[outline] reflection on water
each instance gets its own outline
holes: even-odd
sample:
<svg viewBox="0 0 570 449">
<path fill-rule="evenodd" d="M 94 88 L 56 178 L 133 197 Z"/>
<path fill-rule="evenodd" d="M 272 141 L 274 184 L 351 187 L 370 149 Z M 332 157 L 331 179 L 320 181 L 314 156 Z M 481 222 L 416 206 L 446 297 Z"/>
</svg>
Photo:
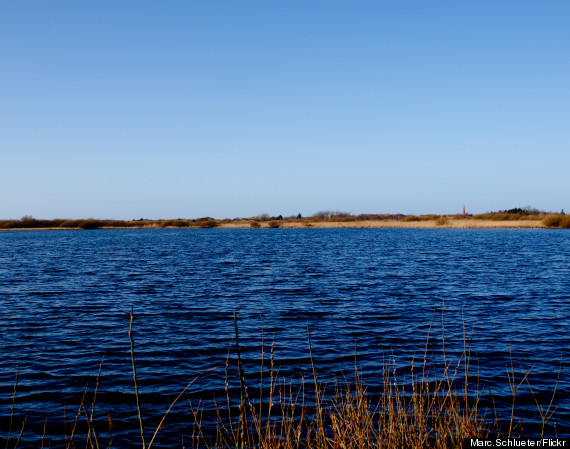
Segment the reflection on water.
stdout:
<svg viewBox="0 0 570 449">
<path fill-rule="evenodd" d="M 413 356 L 423 351 L 429 331 L 431 350 L 441 350 L 441 310 L 445 308 L 445 345 L 450 356 L 462 352 L 464 328 L 472 342 L 484 386 L 493 390 L 498 407 L 509 407 L 500 400 L 509 392 L 505 371 L 511 350 L 515 362 L 527 370 L 534 366 L 530 378 L 536 394 L 552 389 L 564 353 L 557 399 L 558 433 L 569 435 L 570 385 L 567 381 L 570 313 L 570 232 L 534 230 L 292 229 L 227 230 L 223 229 L 174 230 L 45 231 L 0 233 L 0 339 L 1 433 L 8 429 L 16 366 L 20 366 L 16 416 L 28 415 L 29 433 L 42 432 L 45 416 L 52 434 L 62 434 L 63 413 L 74 415 L 86 384 L 93 388 L 101 360 L 105 354 L 95 414 L 106 420 L 107 412 L 114 414 L 116 447 L 128 447 L 127 439 L 136 440 L 137 428 L 127 330 L 131 308 L 135 311 L 135 338 L 138 374 L 145 414 L 151 428 L 190 379 L 216 365 L 221 368 L 199 379 L 189 396 L 202 398 L 207 417 L 213 396 L 224 397 L 223 369 L 233 336 L 232 311 L 238 311 L 246 372 L 253 373 L 260 368 L 262 320 L 266 346 L 274 341 L 275 356 L 283 375 L 310 374 L 307 331 L 310 327 L 313 353 L 323 381 L 353 370 L 356 344 L 358 363 L 371 392 L 377 392 L 383 354 L 394 354 L 398 367 L 409 367 Z M 186 406 L 173 411 L 173 423 L 163 429 L 176 443 L 191 421 Z M 537 408 L 527 388 L 518 395 L 523 413 Z"/>
</svg>

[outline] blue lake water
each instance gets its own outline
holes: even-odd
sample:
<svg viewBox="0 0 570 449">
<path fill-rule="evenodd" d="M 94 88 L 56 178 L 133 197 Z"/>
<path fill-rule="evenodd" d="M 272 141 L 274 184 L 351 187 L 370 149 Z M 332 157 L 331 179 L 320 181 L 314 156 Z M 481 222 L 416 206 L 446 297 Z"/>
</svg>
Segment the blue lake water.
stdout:
<svg viewBox="0 0 570 449">
<path fill-rule="evenodd" d="M 188 392 L 194 405 L 201 398 L 206 422 L 213 409 L 212 397 L 225 398 L 224 367 L 230 350 L 230 370 L 235 370 L 233 311 L 237 311 L 247 379 L 253 388 L 261 354 L 262 328 L 267 359 L 272 340 L 276 362 L 284 376 L 311 375 L 307 331 L 310 327 L 313 354 L 322 381 L 353 371 L 355 355 L 371 394 L 379 391 L 383 357 L 393 354 L 397 368 L 409 368 L 413 356 L 422 357 L 429 331 L 431 352 L 441 353 L 442 312 L 444 308 L 446 350 L 451 358 L 462 351 L 464 328 L 477 362 L 482 390 L 492 391 L 499 413 L 507 417 L 509 391 L 505 367 L 512 356 L 516 369 L 532 370 L 529 379 L 538 398 L 547 404 L 561 366 L 560 381 L 554 403 L 559 408 L 547 433 L 570 436 L 569 330 L 570 318 L 570 231 L 555 230 L 273 229 L 185 229 L 177 230 L 29 231 L 0 232 L 0 439 L 7 436 L 16 370 L 19 374 L 13 430 L 18 434 L 24 416 L 28 416 L 21 447 L 38 447 L 46 417 L 53 448 L 65 439 L 64 414 L 70 428 L 86 385 L 93 391 L 101 361 L 104 354 L 94 420 L 105 423 L 109 412 L 113 419 L 113 447 L 139 447 L 128 332 L 130 310 L 135 314 L 134 333 L 137 369 L 144 416 L 148 429 L 155 427 L 174 398 L 191 379 L 216 365 L 220 368 L 201 377 Z M 180 447 L 181 436 L 190 432 L 191 418 L 187 399 L 176 406 L 161 433 L 163 447 Z M 517 395 L 518 415 L 528 436 L 537 432 L 528 416 L 537 416 L 534 400 L 525 384 Z M 233 375 L 231 388 L 239 387 L 238 375 Z"/>
</svg>

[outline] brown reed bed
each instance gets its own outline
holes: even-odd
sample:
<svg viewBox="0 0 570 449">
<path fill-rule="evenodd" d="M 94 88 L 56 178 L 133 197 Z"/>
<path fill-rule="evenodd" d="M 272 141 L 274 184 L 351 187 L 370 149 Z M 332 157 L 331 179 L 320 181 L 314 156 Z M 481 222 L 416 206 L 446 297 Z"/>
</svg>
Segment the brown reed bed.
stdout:
<svg viewBox="0 0 570 449">
<path fill-rule="evenodd" d="M 550 214 L 545 217 L 543 221 L 544 225 L 551 228 L 557 228 L 570 229 L 570 216 L 560 213 L 562 214 Z"/>
<path fill-rule="evenodd" d="M 182 448 L 290 449 L 313 448 L 317 449 L 414 448 L 460 448 L 466 438 L 509 438 L 525 436 L 522 424 L 515 416 L 517 394 L 523 388 L 529 388 L 537 408 L 536 423 L 542 437 L 550 431 L 555 410 L 553 406 L 561 371 L 560 367 L 548 400 L 542 404 L 534 392 L 529 379 L 530 370 L 516 369 L 512 356 L 506 362 L 506 373 L 511 393 L 509 414 L 500 418 L 494 406 L 486 406 L 482 400 L 484 389 L 477 375 L 472 375 L 473 365 L 477 366 L 463 325 L 463 352 L 451 358 L 446 351 L 444 314 L 442 310 L 442 332 L 440 353 L 443 363 L 436 366 L 429 350 L 431 327 L 419 357 L 414 357 L 410 367 L 403 373 L 397 370 L 394 354 L 383 355 L 382 371 L 377 383 L 380 393 L 370 394 L 361 374 L 355 357 L 353 381 L 339 375 L 331 386 L 319 380 L 318 362 L 313 357 L 310 329 L 306 325 L 312 374 L 306 378 L 301 375 L 297 382 L 279 375 L 272 343 L 269 352 L 269 372 L 264 371 L 265 352 L 263 330 L 261 334 L 262 349 L 258 391 L 250 393 L 242 361 L 237 316 L 234 311 L 235 341 L 239 399 L 230 385 L 237 381 L 230 373 L 231 347 L 224 367 L 226 397 L 216 401 L 216 426 L 213 432 L 203 425 L 200 404 L 192 403 L 187 394 L 198 378 L 192 379 L 173 401 L 156 428 L 146 429 L 138 390 L 133 332 L 133 314 L 130 315 L 129 337 L 136 408 L 141 437 L 131 446 L 149 449 L 160 444 L 161 430 L 165 426 L 172 408 L 184 398 L 192 419 L 192 433 L 180 443 Z M 110 413 L 106 424 L 93 421 L 103 361 L 101 361 L 91 402 L 87 400 L 88 387 L 84 392 L 71 426 L 65 437 L 65 448 L 84 447 L 94 449 L 114 447 L 112 435 L 113 421 Z M 17 400 L 17 375 L 5 447 L 18 448 L 26 427 L 26 417 L 18 428 L 14 413 Z M 45 426 L 37 447 L 51 447 Z"/>
</svg>

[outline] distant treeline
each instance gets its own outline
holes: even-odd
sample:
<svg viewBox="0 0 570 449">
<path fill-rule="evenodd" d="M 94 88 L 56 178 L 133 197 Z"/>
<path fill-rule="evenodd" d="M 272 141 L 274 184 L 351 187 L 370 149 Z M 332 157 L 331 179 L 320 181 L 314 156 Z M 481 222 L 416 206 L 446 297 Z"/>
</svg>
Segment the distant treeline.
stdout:
<svg viewBox="0 0 570 449">
<path fill-rule="evenodd" d="M 482 214 L 420 215 L 388 214 L 363 214 L 353 215 L 347 212 L 333 211 L 320 211 L 308 217 L 304 217 L 300 214 L 285 217 L 281 215 L 273 216 L 266 214 L 248 218 L 216 219 L 209 217 L 204 217 L 196 219 L 171 219 L 153 220 L 140 218 L 136 220 L 69 219 L 55 219 L 51 220 L 37 219 L 30 216 L 25 216 L 19 220 L 0 220 L 0 229 L 91 229 L 114 228 L 213 228 L 229 223 L 241 223 L 256 228 L 262 227 L 260 223 L 266 223 L 265 227 L 276 228 L 280 227 L 285 223 L 303 223 L 310 228 L 310 223 L 329 222 L 385 221 L 417 222 L 434 221 L 438 224 L 445 224 L 450 220 L 463 220 L 467 219 L 500 221 L 525 220 L 533 220 L 542 221 L 545 226 L 549 227 L 570 228 L 570 216 L 566 216 L 564 211 L 557 213 L 549 213 L 531 208 L 515 208 Z"/>
<path fill-rule="evenodd" d="M 156 220 L 140 219 L 134 220 L 90 219 L 60 219 L 46 220 L 26 216 L 19 220 L 0 220 L 0 229 L 88 229 L 121 228 L 208 228 L 217 227 L 225 223 L 240 222 L 247 222 L 254 223 L 267 222 L 273 224 L 269 227 L 277 227 L 284 222 L 300 222 L 307 223 L 323 221 L 338 222 L 373 220 L 402 220 L 406 216 L 402 214 L 368 214 L 352 215 L 347 213 L 326 211 L 317 213 L 310 217 L 302 217 L 301 215 L 286 217 L 280 216 L 270 216 L 266 214 L 250 218 L 216 219 L 209 217 L 194 219 L 170 219 Z"/>
<path fill-rule="evenodd" d="M 225 220 L 216 220 L 209 218 L 196 219 L 190 220 L 180 219 L 158 220 L 148 220 L 144 219 L 134 220 L 102 220 L 90 218 L 88 219 L 55 219 L 51 220 L 37 219 L 30 217 L 24 217 L 20 220 L 0 220 L 0 229 L 90 229 L 113 228 L 148 228 L 187 227 L 216 227 Z"/>
<path fill-rule="evenodd" d="M 549 227 L 570 228 L 570 216 L 565 215 L 564 211 L 557 213 L 539 211 L 535 209 L 517 208 L 507 210 L 494 212 L 489 212 L 481 214 L 468 214 L 464 215 L 460 214 L 450 215 L 409 215 L 402 218 L 402 222 L 432 221 L 441 222 L 450 219 L 466 219 L 500 221 L 530 220 L 541 221 L 545 226 Z"/>
</svg>

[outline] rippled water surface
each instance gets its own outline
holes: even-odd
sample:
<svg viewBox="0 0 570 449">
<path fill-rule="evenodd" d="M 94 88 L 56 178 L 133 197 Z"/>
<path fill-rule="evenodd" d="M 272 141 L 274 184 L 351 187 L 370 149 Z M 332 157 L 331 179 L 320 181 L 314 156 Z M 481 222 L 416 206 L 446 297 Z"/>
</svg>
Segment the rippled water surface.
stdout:
<svg viewBox="0 0 570 449">
<path fill-rule="evenodd" d="M 260 361 L 262 328 L 267 352 L 274 340 L 274 354 L 283 375 L 311 374 L 307 335 L 309 326 L 313 353 L 322 381 L 353 370 L 355 354 L 371 393 L 377 392 L 383 357 L 393 354 L 398 368 L 409 367 L 414 354 L 422 354 L 430 331 L 430 347 L 437 352 L 442 340 L 442 307 L 445 311 L 445 343 L 451 357 L 463 348 L 463 329 L 472 345 L 484 389 L 493 391 L 500 412 L 508 408 L 505 368 L 511 353 L 516 367 L 533 368 L 529 378 L 536 393 L 543 401 L 553 389 L 561 365 L 560 382 L 555 400 L 558 434 L 569 436 L 570 386 L 568 379 L 570 336 L 570 232 L 552 230 L 272 229 L 188 229 L 180 230 L 30 231 L 0 232 L 0 387 L 0 437 L 5 438 L 9 427 L 11 402 L 17 367 L 19 375 L 14 421 L 19 431 L 23 417 L 27 415 L 27 430 L 21 447 L 36 447 L 46 416 L 48 433 L 54 436 L 52 447 L 58 446 L 65 434 L 62 422 L 73 420 L 86 385 L 92 390 L 104 354 L 95 417 L 106 422 L 108 413 L 114 418 L 114 447 L 135 447 L 137 432 L 128 331 L 130 310 L 135 312 L 134 337 L 143 413 L 150 427 L 155 426 L 171 401 L 193 377 L 216 365 L 220 368 L 201 377 L 190 389 L 189 398 L 196 403 L 201 397 L 206 416 L 212 411 L 212 397 L 225 398 L 223 376 L 225 363 L 234 335 L 233 311 L 237 311 L 246 370 L 252 373 Z M 177 447 L 191 422 L 187 399 L 176 407 L 163 431 L 166 447 Z M 523 419 L 537 408 L 526 385 L 518 395 Z M 233 348 L 230 354 L 230 370 L 235 369 Z M 250 373 L 247 381 L 254 385 L 257 374 Z"/>
</svg>

